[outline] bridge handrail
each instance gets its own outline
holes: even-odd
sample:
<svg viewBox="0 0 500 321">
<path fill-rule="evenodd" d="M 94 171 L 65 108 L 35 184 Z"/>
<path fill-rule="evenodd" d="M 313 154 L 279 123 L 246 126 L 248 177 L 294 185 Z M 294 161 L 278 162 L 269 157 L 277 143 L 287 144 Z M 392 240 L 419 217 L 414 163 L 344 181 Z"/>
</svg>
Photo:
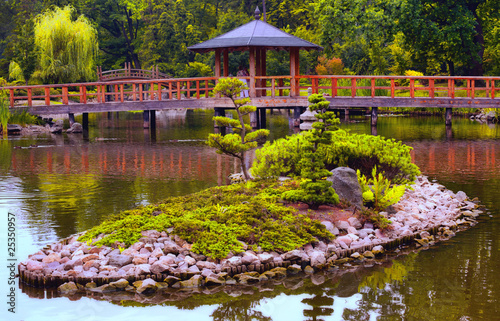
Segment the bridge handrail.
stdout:
<svg viewBox="0 0 500 321">
<path fill-rule="evenodd" d="M 101 72 L 99 74 L 99 78 L 102 82 L 102 80 L 107 80 L 125 78 L 136 78 L 136 77 L 148 79 L 160 79 L 171 78 L 171 76 L 165 73 L 153 70 L 141 69 L 131 69 L 125 68 L 127 69 L 119 69 Z"/>
<path fill-rule="evenodd" d="M 495 99 L 495 93 L 500 90 L 500 76 L 394 76 L 340 75 L 302 75 L 293 78 L 286 76 L 269 76 L 239 77 L 250 81 L 250 97 L 270 96 L 275 97 L 285 96 L 300 97 L 310 86 L 314 93 L 323 93 L 332 97 L 357 98 L 369 97 L 406 98 L 424 97 L 433 98 L 439 97 L 476 99 L 487 98 Z M 51 105 L 51 100 L 56 99 L 61 100 L 64 106 L 69 104 L 70 99 L 78 100 L 82 104 L 92 103 L 88 100 L 94 99 L 99 103 L 104 103 L 111 99 L 123 102 L 126 98 L 134 101 L 176 99 L 196 99 L 214 97 L 213 89 L 218 79 L 217 77 L 197 77 L 193 78 L 177 78 L 134 80 L 103 81 L 82 83 L 11 86 L 0 88 L 9 91 L 10 107 L 14 107 L 16 100 L 27 100 L 27 104 L 31 107 L 34 99 L 40 99 L 45 100 L 45 106 Z M 400 95 L 402 91 L 408 91 L 408 97 Z M 76 93 L 68 92 L 71 87 Z M 458 86 L 463 82 L 463 86 Z"/>
</svg>

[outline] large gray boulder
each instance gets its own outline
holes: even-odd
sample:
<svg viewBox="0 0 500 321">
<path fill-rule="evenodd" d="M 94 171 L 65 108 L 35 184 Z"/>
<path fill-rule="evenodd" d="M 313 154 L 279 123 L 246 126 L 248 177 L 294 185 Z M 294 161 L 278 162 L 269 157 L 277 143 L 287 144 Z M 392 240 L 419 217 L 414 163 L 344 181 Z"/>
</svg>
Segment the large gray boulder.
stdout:
<svg viewBox="0 0 500 321">
<path fill-rule="evenodd" d="M 331 171 L 332 175 L 326 179 L 332 182 L 332 186 L 335 190 L 341 200 L 348 201 L 352 205 L 353 205 L 361 210 L 363 202 L 361 186 L 359 185 L 356 173 L 353 169 L 346 167 L 338 167 Z"/>
<path fill-rule="evenodd" d="M 83 131 L 83 126 L 79 123 L 76 122 L 71 125 L 71 127 L 65 132 L 70 133 L 82 133 Z"/>
</svg>

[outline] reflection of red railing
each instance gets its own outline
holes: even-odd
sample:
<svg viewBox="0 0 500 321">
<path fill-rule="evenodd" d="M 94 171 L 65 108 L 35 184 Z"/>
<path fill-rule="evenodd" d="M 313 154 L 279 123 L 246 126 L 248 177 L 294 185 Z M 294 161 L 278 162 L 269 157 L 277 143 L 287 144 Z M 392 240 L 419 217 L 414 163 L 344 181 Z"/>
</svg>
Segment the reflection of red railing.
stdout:
<svg viewBox="0 0 500 321">
<path fill-rule="evenodd" d="M 446 99 L 449 104 L 451 100 L 461 100 L 465 99 L 470 103 L 474 101 L 474 107 L 500 107 L 500 100 L 496 100 L 496 94 L 499 90 L 500 77 L 450 77 L 438 76 L 434 77 L 376 76 L 321 76 L 299 76 L 292 78 L 288 76 L 266 76 L 246 77 L 251 85 L 250 94 L 251 98 L 260 97 L 274 98 L 279 97 L 293 97 L 304 96 L 308 87 L 312 88 L 313 93 L 323 93 L 332 99 L 347 98 L 353 98 L 352 103 L 362 98 L 365 103 L 370 98 L 397 98 L 399 104 L 411 107 L 413 99 L 426 98 L 427 100 L 418 103 L 433 105 L 433 99 Z M 17 101 L 26 101 L 25 105 L 32 107 L 34 99 L 40 101 L 38 105 L 47 106 L 54 104 L 54 100 L 60 101 L 63 105 L 67 105 L 71 102 L 87 105 L 98 103 L 105 103 L 111 100 L 116 102 L 139 101 L 153 101 L 189 99 L 197 99 L 215 97 L 213 90 L 218 78 L 214 77 L 105 81 L 90 83 L 7 87 L 2 88 L 9 92 L 10 106 L 14 107 Z M 489 104 L 484 106 L 480 104 Z"/>
</svg>

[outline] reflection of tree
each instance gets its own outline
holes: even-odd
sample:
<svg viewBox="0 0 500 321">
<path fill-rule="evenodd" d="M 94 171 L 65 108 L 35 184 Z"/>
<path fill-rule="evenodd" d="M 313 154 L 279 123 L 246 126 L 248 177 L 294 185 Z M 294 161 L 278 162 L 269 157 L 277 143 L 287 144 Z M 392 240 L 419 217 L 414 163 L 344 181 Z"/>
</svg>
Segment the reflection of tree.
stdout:
<svg viewBox="0 0 500 321">
<path fill-rule="evenodd" d="M 324 320 L 322 319 L 318 319 L 319 316 L 330 316 L 333 312 L 333 308 L 332 308 L 334 300 L 333 297 L 326 296 L 322 295 L 317 295 L 312 298 L 307 298 L 302 300 L 302 303 L 308 304 L 308 305 L 312 306 L 312 309 L 304 309 L 304 316 L 308 317 L 310 318 L 306 320 L 311 320 L 315 321 Z M 330 307 L 324 307 L 328 305 Z"/>
<path fill-rule="evenodd" d="M 262 314 L 262 312 L 253 310 L 258 303 L 258 301 L 246 300 L 241 300 L 234 302 L 229 302 L 221 304 L 211 315 L 214 321 L 229 321 L 227 320 L 236 321 L 247 321 L 251 320 L 272 321 L 271 317 L 267 317 Z"/>
</svg>

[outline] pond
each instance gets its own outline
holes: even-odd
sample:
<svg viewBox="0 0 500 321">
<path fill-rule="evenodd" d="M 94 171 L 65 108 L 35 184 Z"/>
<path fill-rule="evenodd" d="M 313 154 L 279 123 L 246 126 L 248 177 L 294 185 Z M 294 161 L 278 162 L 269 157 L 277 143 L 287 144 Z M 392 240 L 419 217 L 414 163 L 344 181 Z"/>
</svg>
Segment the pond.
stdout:
<svg viewBox="0 0 500 321">
<path fill-rule="evenodd" d="M 500 169 L 500 126 L 483 124 L 460 118 L 454 119 L 452 131 L 446 129 L 442 117 L 392 117 L 379 117 L 378 135 L 403 141 L 414 148 L 412 156 L 424 174 L 455 192 L 462 190 L 472 198 L 478 197 L 488 210 L 478 225 L 435 247 L 398 256 L 386 263 L 319 274 L 309 278 L 290 280 L 285 284 L 272 284 L 266 287 L 183 295 L 174 300 L 174 293 L 161 302 L 137 303 L 128 300 L 108 301 L 84 297 L 77 300 L 62 297 L 44 298 L 40 292 L 17 289 L 16 315 L 10 314 L 5 300 L 0 311 L 1 320 L 134 320 L 148 318 L 187 320 L 492 320 L 500 315 Z M 229 157 L 218 155 L 202 141 L 213 131 L 212 111 L 180 111 L 157 112 L 156 136 L 142 128 L 142 113 L 91 114 L 88 140 L 79 135 L 44 135 L 29 138 L 12 136 L 0 141 L 0 230 L 1 244 L 6 244 L 8 212 L 16 215 L 16 260 L 21 261 L 45 245 L 98 224 L 112 213 L 159 201 L 169 196 L 191 193 L 208 187 L 227 183 L 227 176 L 237 170 L 237 164 Z M 293 133 L 288 115 L 284 112 L 267 116 L 272 140 Z M 369 119 L 359 116 L 341 126 L 355 133 L 371 133 Z M 0 296 L 5 299 L 8 291 L 8 270 L 3 267 L 0 271 Z M 2 266 L 7 266 L 7 247 L 2 250 Z"/>
</svg>

